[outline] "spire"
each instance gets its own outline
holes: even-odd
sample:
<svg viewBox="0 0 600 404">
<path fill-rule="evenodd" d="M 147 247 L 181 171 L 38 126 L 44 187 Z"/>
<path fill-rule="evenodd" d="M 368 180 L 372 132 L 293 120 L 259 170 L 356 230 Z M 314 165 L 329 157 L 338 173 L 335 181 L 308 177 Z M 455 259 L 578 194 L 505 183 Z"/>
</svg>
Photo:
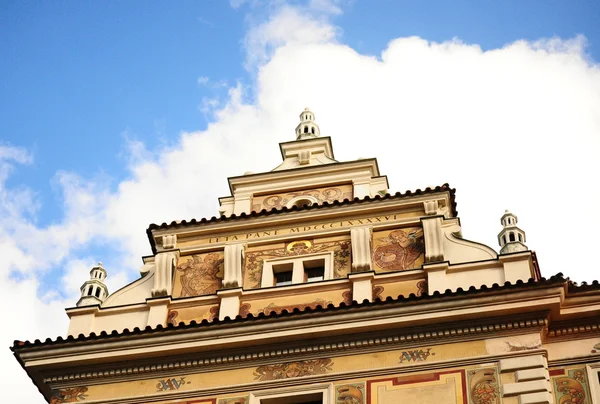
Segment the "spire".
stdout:
<svg viewBox="0 0 600 404">
<path fill-rule="evenodd" d="M 310 108 L 305 108 L 303 112 L 299 115 L 300 117 L 300 122 L 296 128 L 296 140 L 302 140 L 319 137 L 320 133 L 319 127 L 314 121 L 315 118 L 313 112 L 308 109 Z"/>
<path fill-rule="evenodd" d="M 103 302 L 108 295 L 108 290 L 104 282 L 108 273 L 106 271 L 103 267 L 101 262 L 100 262 L 90 270 L 90 279 L 83 284 L 80 289 L 81 291 L 81 297 L 77 303 L 78 307 L 84 306 L 99 305 Z"/>
<path fill-rule="evenodd" d="M 498 241 L 501 247 L 500 254 L 503 254 L 516 252 L 527 251 L 528 247 L 524 244 L 526 241 L 525 232 L 518 227 L 517 228 L 518 217 L 507 210 L 505 210 L 505 214 L 501 218 L 501 223 L 503 227 L 502 231 L 498 235 Z"/>
</svg>

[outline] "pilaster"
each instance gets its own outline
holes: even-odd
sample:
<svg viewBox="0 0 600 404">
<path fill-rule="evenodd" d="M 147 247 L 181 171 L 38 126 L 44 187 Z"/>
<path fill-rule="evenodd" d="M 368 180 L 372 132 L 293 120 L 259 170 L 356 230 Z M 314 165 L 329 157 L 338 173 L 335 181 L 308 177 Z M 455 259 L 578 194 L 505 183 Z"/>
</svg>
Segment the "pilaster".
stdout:
<svg viewBox="0 0 600 404">
<path fill-rule="evenodd" d="M 371 271 L 372 269 L 371 249 L 372 227 L 370 226 L 365 226 L 363 227 L 355 227 L 351 228 L 352 263 L 352 272 L 356 272 Z"/>
<path fill-rule="evenodd" d="M 67 314 L 70 319 L 69 326 L 67 334 L 72 335 L 76 337 L 80 334 L 89 335 L 93 328 L 95 316 L 99 310 L 99 306 L 92 306 L 73 309 L 68 309 Z"/>
<path fill-rule="evenodd" d="M 169 251 L 161 252 L 155 255 L 155 269 L 154 286 L 152 290 L 152 297 L 169 296 L 172 292 L 172 281 L 174 268 L 176 267 L 179 256 L 179 250 L 173 250 Z"/>
<path fill-rule="evenodd" d="M 449 262 L 439 262 L 441 263 L 429 264 L 424 264 L 423 268 L 427 274 L 428 294 L 432 294 L 436 291 L 444 292 L 447 288 L 448 283 L 446 277 L 446 273 L 449 268 Z"/>
<path fill-rule="evenodd" d="M 166 296 L 168 297 L 146 299 L 149 310 L 147 324 L 153 328 L 154 328 L 158 325 L 166 326 L 167 319 L 169 307 L 171 301 L 170 296 Z"/>
<path fill-rule="evenodd" d="M 224 288 L 240 287 L 242 284 L 242 271 L 244 248 L 243 244 L 239 243 L 235 244 L 231 244 L 225 245 L 224 252 L 224 277 L 223 284 Z"/>
<path fill-rule="evenodd" d="M 425 244 L 425 263 L 444 261 L 443 234 L 441 226 L 442 224 L 442 216 L 434 216 L 430 217 L 426 217 L 421 219 L 424 234 Z M 425 209 L 428 210 L 428 206 L 426 205 Z M 433 209 L 429 206 L 430 211 Z M 435 208 L 434 212 L 438 212 Z M 435 204 L 437 207 L 437 202 Z"/>
<path fill-rule="evenodd" d="M 219 314 L 219 320 L 224 320 L 226 316 L 232 319 L 239 315 L 240 297 L 243 293 L 242 288 L 237 288 L 233 289 L 225 289 L 217 291 L 217 295 L 220 299 Z"/>
<path fill-rule="evenodd" d="M 373 301 L 373 287 L 372 285 L 374 277 L 374 271 L 369 272 L 353 273 L 348 275 L 348 278 L 352 284 L 352 299 L 358 302 L 363 302 L 364 300 Z"/>
</svg>

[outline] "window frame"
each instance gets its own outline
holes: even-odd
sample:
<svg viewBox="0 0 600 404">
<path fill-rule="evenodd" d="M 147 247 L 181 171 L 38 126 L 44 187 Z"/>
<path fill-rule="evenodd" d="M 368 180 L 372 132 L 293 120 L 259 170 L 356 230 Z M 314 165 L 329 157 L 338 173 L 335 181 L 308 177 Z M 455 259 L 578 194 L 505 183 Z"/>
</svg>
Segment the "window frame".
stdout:
<svg viewBox="0 0 600 404">
<path fill-rule="evenodd" d="M 263 268 L 261 280 L 261 288 L 270 287 L 275 287 L 274 266 L 292 264 L 292 284 L 287 286 L 302 284 L 315 284 L 323 281 L 315 281 L 309 282 L 304 280 L 305 275 L 304 266 L 304 261 L 312 261 L 320 259 L 324 260 L 324 281 L 333 279 L 333 272 L 334 254 L 332 250 L 328 252 L 323 252 L 290 257 L 279 257 L 266 260 L 263 263 Z"/>
<path fill-rule="evenodd" d="M 600 362 L 595 362 L 597 363 L 587 364 L 586 367 L 591 396 L 591 400 L 592 404 L 600 404 Z"/>
<path fill-rule="evenodd" d="M 315 384 L 308 386 L 298 386 L 285 388 L 273 389 L 263 391 L 259 391 L 250 393 L 249 404 L 267 404 L 263 401 L 265 400 L 281 399 L 281 403 L 292 403 L 303 396 L 315 394 L 322 394 L 322 404 L 331 404 L 334 402 L 333 397 L 333 388 L 332 383 L 328 383 L 324 384 Z"/>
</svg>

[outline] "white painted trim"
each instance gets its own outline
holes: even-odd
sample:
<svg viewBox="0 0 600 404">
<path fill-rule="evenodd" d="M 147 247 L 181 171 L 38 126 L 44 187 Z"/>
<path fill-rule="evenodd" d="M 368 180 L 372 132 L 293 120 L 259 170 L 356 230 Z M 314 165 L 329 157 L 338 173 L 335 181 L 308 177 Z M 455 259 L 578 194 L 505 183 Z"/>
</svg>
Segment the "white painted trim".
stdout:
<svg viewBox="0 0 600 404">
<path fill-rule="evenodd" d="M 298 386 L 286 388 L 273 389 L 255 392 L 250 393 L 250 397 L 249 404 L 261 404 L 263 399 L 290 398 L 304 395 L 321 393 L 322 395 L 323 404 L 333 404 L 334 400 L 333 396 L 334 392 L 332 383 L 318 385 L 314 384 L 307 386 Z M 282 401 L 282 403 L 288 403 L 292 404 L 296 401 L 292 400 L 288 401 Z"/>
<path fill-rule="evenodd" d="M 318 259 L 324 259 L 324 280 L 328 280 L 333 279 L 333 270 L 334 254 L 332 251 L 326 252 L 310 254 L 300 256 L 276 258 L 267 260 L 264 260 L 261 283 L 261 288 L 274 286 L 274 279 L 273 266 L 291 263 L 293 267 L 292 284 L 300 284 L 305 283 L 303 274 L 304 268 L 302 264 L 303 262 Z"/>
<path fill-rule="evenodd" d="M 586 365 L 586 367 L 591 396 L 592 396 L 592 404 L 600 404 L 600 381 L 599 377 L 600 369 L 600 362 L 595 363 Z"/>
</svg>

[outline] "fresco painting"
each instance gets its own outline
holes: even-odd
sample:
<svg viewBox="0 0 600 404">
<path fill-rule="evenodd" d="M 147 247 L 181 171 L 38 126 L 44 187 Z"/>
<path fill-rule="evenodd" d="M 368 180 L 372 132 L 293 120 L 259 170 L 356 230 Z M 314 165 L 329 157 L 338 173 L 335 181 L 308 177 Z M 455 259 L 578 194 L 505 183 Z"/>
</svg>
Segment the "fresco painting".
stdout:
<svg viewBox="0 0 600 404">
<path fill-rule="evenodd" d="M 588 380 L 586 374 L 586 369 L 583 367 L 579 368 L 563 369 L 550 370 L 552 384 L 556 403 L 559 404 L 575 403 L 580 404 L 592 404 Z"/>
<path fill-rule="evenodd" d="M 224 258 L 222 252 L 215 252 L 217 253 L 199 254 L 181 257 L 175 272 L 175 280 L 173 293 L 173 297 L 188 297 L 215 294 L 217 290 L 221 288 L 223 275 L 223 264 Z"/>
<path fill-rule="evenodd" d="M 353 383 L 351 384 L 347 384 L 335 386 L 335 404 L 366 404 L 365 395 L 365 383 Z"/>
<path fill-rule="evenodd" d="M 342 201 L 346 199 L 352 200 L 353 196 L 352 184 L 347 184 L 337 186 L 295 191 L 289 191 L 291 192 L 259 196 L 254 197 L 252 201 L 252 210 L 258 212 L 264 209 L 269 210 L 274 209 L 281 209 L 294 199 L 300 197 L 305 196 L 314 198 L 319 205 L 325 202 L 331 203 L 335 201 Z"/>
<path fill-rule="evenodd" d="M 387 404 L 409 403 L 430 404 L 468 404 L 466 392 L 466 384 L 464 370 L 454 370 L 450 371 L 405 376 L 382 379 L 376 379 L 367 381 L 368 403 Z"/>
<path fill-rule="evenodd" d="M 349 238 L 347 237 L 333 241 L 319 242 L 319 240 L 299 240 L 288 243 L 278 248 L 268 249 L 257 251 L 246 251 L 245 256 L 244 281 L 244 287 L 248 289 L 260 288 L 262 273 L 264 261 L 275 258 L 300 256 L 309 254 L 333 251 L 334 258 L 333 278 L 341 278 L 346 276 L 350 271 L 350 266 L 351 244 Z"/>
<path fill-rule="evenodd" d="M 405 228 L 388 231 L 375 232 L 373 235 L 373 261 L 376 272 L 381 272 L 407 270 L 421 267 L 424 261 L 424 256 L 425 248 L 422 228 Z"/>
<path fill-rule="evenodd" d="M 499 404 L 500 396 L 498 381 L 499 380 L 496 368 L 486 368 L 484 369 L 477 369 L 468 371 L 469 401 L 472 404 Z"/>
<path fill-rule="evenodd" d="M 263 381 L 272 380 L 283 379 L 324 374 L 332 370 L 333 363 L 331 359 L 326 358 L 322 359 L 309 360 L 287 363 L 261 366 L 257 367 L 254 373 L 255 380 Z"/>
<path fill-rule="evenodd" d="M 72 403 L 84 401 L 89 396 L 85 393 L 89 390 L 87 387 L 77 387 L 73 388 L 68 388 L 64 389 L 54 390 L 50 399 L 50 404 Z"/>
</svg>

